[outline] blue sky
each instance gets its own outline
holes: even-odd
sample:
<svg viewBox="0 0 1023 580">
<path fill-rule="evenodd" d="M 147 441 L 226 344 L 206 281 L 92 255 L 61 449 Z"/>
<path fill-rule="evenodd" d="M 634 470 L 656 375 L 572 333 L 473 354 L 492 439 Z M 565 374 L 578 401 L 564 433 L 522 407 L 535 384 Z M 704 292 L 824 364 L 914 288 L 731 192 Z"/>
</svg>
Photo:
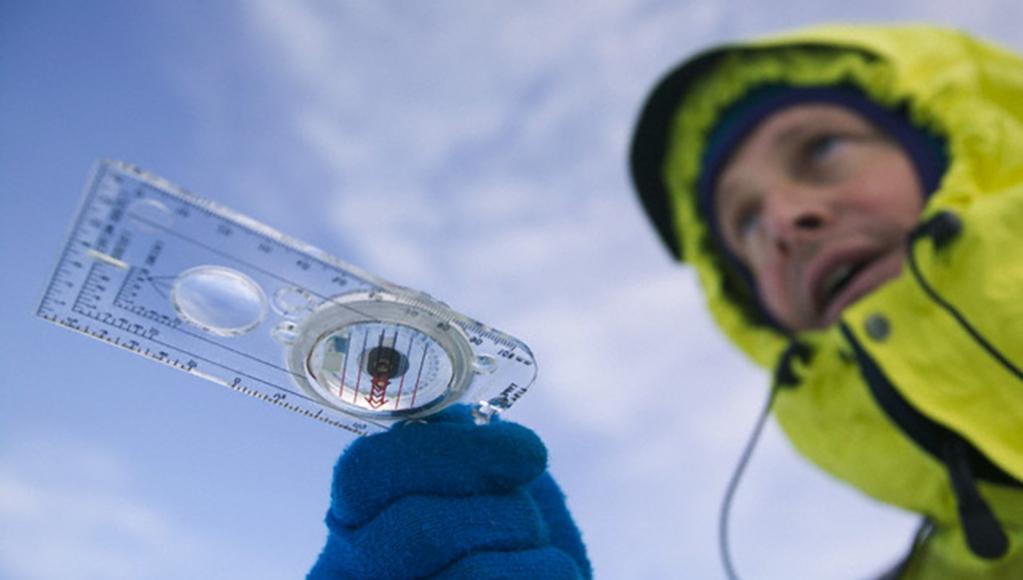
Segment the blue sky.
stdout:
<svg viewBox="0 0 1023 580">
<path fill-rule="evenodd" d="M 45 323 L 33 316 L 90 167 L 101 156 L 127 160 L 401 284 L 424 289 L 462 311 L 525 340 L 539 360 L 540 379 L 508 416 L 540 432 L 551 452 L 551 466 L 583 531 L 599 578 L 719 578 L 715 538 L 717 502 L 765 393 L 766 376 L 735 354 L 705 317 L 691 272 L 670 262 L 645 223 L 625 178 L 625 148 L 630 125 L 647 88 L 679 58 L 715 42 L 825 20 L 923 20 L 959 26 L 1022 50 L 1015 29 L 1023 14 L 1017 2 L 791 2 L 780 4 L 728 1 L 656 2 L 323 2 L 6 2 L 0 3 L 0 254 L 4 270 L 2 363 L 8 374 L 0 407 L 0 578 L 287 578 L 303 576 L 322 545 L 331 467 L 349 435 Z M 734 552 L 741 572 L 755 578 L 861 578 L 877 570 L 903 551 L 915 519 L 864 499 L 798 459 L 771 424 L 742 487 L 733 516 Z"/>
</svg>

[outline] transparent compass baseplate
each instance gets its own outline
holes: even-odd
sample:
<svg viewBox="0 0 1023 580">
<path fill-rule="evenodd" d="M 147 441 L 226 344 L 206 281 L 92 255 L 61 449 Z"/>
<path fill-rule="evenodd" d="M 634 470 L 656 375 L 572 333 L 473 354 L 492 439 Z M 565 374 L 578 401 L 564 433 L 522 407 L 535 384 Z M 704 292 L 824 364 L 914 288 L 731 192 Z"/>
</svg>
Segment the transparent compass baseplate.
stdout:
<svg viewBox="0 0 1023 580">
<path fill-rule="evenodd" d="M 529 348 L 521 341 L 461 314 L 424 293 L 387 282 L 311 246 L 125 163 L 105 160 L 96 166 L 37 314 L 43 318 L 143 356 L 320 421 L 363 435 L 386 428 L 396 421 L 421 419 L 459 402 L 472 405 L 479 422 L 510 407 L 534 382 L 537 367 Z"/>
</svg>

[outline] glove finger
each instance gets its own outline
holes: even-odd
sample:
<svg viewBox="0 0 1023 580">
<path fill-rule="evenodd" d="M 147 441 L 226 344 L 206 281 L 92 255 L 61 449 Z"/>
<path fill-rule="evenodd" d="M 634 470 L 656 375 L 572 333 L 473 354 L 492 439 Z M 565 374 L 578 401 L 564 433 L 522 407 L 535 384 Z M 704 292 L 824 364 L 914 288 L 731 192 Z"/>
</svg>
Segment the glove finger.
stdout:
<svg viewBox="0 0 1023 580">
<path fill-rule="evenodd" d="M 332 506 L 333 514 L 343 525 L 356 526 L 371 518 L 397 499 L 411 495 L 460 496 L 503 493 L 534 480 L 546 468 L 546 448 L 531 430 L 516 424 L 503 422 L 479 426 L 470 423 L 444 422 L 425 424 L 414 423 L 402 425 L 390 431 L 356 440 L 342 456 L 335 467 Z"/>
<path fill-rule="evenodd" d="M 436 580 L 475 580 L 481 578 L 492 580 L 519 580 L 526 578 L 533 580 L 579 580 L 583 578 L 571 557 L 556 548 L 545 547 L 536 549 L 511 552 L 482 552 L 470 554 L 456 562 L 432 578 Z"/>
<path fill-rule="evenodd" d="M 567 508 L 565 496 L 549 472 L 545 473 L 529 485 L 527 490 L 536 503 L 542 514 L 550 535 L 551 545 L 569 556 L 575 561 L 582 578 L 592 578 L 592 570 L 580 532 Z"/>
<path fill-rule="evenodd" d="M 306 580 L 336 580 L 342 578 L 371 578 L 370 572 L 364 569 L 362 559 L 353 546 L 343 534 L 330 533 L 325 545 L 313 566 L 307 575 Z"/>
<path fill-rule="evenodd" d="M 525 491 L 518 491 L 510 494 L 459 498 L 412 496 L 399 500 L 362 527 L 342 532 L 372 578 L 405 578 L 426 576 L 436 573 L 469 553 L 480 551 L 511 551 L 541 547 L 549 542 L 547 531 L 535 503 Z"/>
</svg>

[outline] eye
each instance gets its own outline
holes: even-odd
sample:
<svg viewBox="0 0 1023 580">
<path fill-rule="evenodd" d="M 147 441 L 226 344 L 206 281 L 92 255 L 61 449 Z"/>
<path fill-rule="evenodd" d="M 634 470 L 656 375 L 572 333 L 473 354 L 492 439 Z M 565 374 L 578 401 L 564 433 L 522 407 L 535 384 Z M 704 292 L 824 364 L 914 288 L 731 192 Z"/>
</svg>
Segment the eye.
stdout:
<svg viewBox="0 0 1023 580">
<path fill-rule="evenodd" d="M 805 148 L 806 156 L 810 161 L 817 162 L 825 161 L 835 153 L 846 140 L 844 136 L 836 134 L 822 134 L 809 140 Z"/>
<path fill-rule="evenodd" d="M 735 225 L 736 232 L 741 236 L 745 237 L 751 233 L 757 226 L 760 219 L 759 212 L 752 209 L 746 209 L 737 215 Z"/>
<path fill-rule="evenodd" d="M 830 132 L 821 132 L 806 139 L 793 159 L 793 170 L 795 174 L 816 183 L 829 183 L 843 178 L 852 168 L 855 156 L 850 154 L 850 144 L 855 142 L 855 138 L 846 134 Z"/>
<path fill-rule="evenodd" d="M 727 221 L 728 228 L 733 239 L 740 245 L 745 245 L 751 235 L 755 232 L 759 225 L 761 220 L 761 214 L 759 204 L 755 203 L 750 203 L 734 208 L 730 213 L 729 219 Z"/>
</svg>

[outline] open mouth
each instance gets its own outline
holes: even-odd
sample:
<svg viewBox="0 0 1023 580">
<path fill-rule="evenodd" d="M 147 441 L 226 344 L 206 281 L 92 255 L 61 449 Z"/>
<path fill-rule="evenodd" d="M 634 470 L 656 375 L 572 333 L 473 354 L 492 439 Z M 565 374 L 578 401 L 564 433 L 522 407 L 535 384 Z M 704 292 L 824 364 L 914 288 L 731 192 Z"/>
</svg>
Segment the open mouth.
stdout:
<svg viewBox="0 0 1023 580">
<path fill-rule="evenodd" d="M 832 302 L 850 283 L 861 270 L 868 264 L 869 260 L 863 260 L 858 262 L 845 263 L 841 264 L 830 272 L 824 279 L 821 286 L 819 303 L 823 306 Z"/>
<path fill-rule="evenodd" d="M 861 281 L 861 278 L 871 278 L 870 276 L 864 277 L 863 273 L 869 269 L 877 261 L 878 255 L 871 254 L 851 257 L 839 261 L 820 276 L 815 284 L 813 294 L 816 311 L 826 318 L 831 319 L 847 305 L 869 290 L 872 284 L 867 284 L 870 280 Z"/>
</svg>

